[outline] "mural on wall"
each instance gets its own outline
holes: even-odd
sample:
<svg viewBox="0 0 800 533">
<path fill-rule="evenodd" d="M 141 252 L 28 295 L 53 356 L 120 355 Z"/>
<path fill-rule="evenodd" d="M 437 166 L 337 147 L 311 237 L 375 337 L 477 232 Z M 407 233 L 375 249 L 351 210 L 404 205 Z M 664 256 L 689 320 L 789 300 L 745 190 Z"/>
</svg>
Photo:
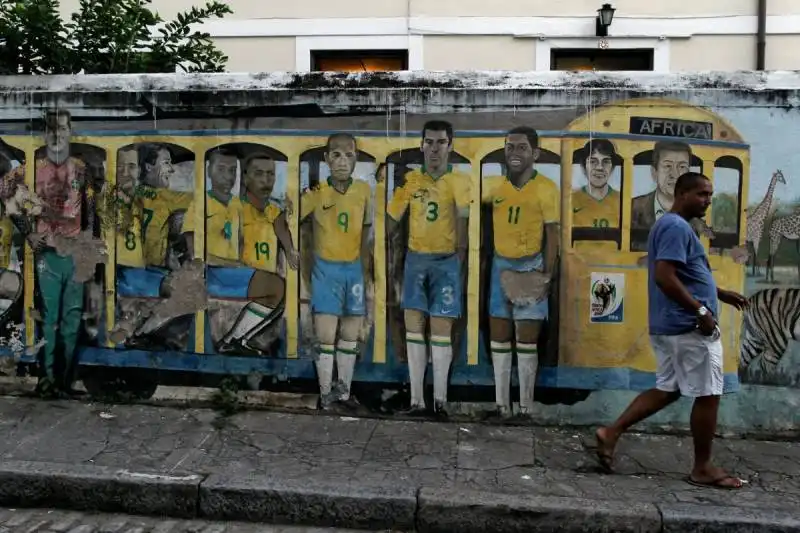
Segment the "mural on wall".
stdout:
<svg viewBox="0 0 800 533">
<path fill-rule="evenodd" d="M 385 389 L 402 389 L 402 407 L 410 414 L 447 415 L 450 402 L 494 394 L 495 416 L 530 416 L 535 400 L 552 389 L 642 389 L 652 386 L 655 362 L 648 342 L 645 256 L 649 229 L 672 205 L 676 178 L 690 169 L 712 177 L 716 193 L 708 217 L 691 222 L 705 243 L 720 285 L 752 296 L 746 313 L 725 309 L 720 317 L 726 350 L 725 378 L 728 391 L 743 383 L 800 384 L 800 185 L 789 170 L 796 156 L 785 141 L 796 128 L 793 111 L 779 114 L 752 107 L 699 108 L 688 102 L 657 98 L 610 100 L 589 110 L 566 106 L 513 113 L 405 115 L 407 130 L 391 129 L 387 117 L 304 118 L 307 129 L 280 129 L 281 120 L 263 118 L 264 131 L 204 128 L 202 119 L 188 125 L 176 119 L 162 130 L 101 133 L 97 118 L 81 119 L 80 129 L 68 110 L 49 110 L 35 134 L 6 129 L 0 137 L 0 315 L 4 353 L 25 364 L 37 363 L 41 393 L 71 392 L 78 359 L 92 363 L 86 388 L 110 390 L 135 371 L 141 397 L 156 389 L 157 369 L 267 376 L 320 394 L 320 408 L 358 411 L 370 383 Z"/>
</svg>

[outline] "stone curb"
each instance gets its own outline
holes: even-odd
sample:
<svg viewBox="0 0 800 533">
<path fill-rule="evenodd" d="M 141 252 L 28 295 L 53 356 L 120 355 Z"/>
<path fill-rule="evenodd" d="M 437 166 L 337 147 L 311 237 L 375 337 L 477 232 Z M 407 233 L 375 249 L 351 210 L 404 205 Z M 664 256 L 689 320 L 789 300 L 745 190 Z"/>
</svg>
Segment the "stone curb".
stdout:
<svg viewBox="0 0 800 533">
<path fill-rule="evenodd" d="M 149 515 L 172 516 L 182 518 L 191 518 L 195 516 L 199 492 L 199 485 L 203 478 L 199 475 L 171 476 L 131 472 L 121 469 L 90 465 L 76 465 L 21 461 L 0 462 L 0 505 L 27 507 L 50 507 L 88 511 Z"/>
<path fill-rule="evenodd" d="M 654 504 L 609 500 L 598 500 L 423 487 L 419 490 L 393 485 L 361 485 L 311 477 L 281 478 L 268 475 L 241 476 L 143 473 L 102 466 L 18 461 L 0 462 L 0 505 L 11 507 L 42 507 L 180 518 L 201 518 L 213 520 L 245 520 L 253 522 L 377 530 L 414 530 L 420 533 L 453 532 L 463 533 L 556 531 L 589 533 L 594 532 L 739 532 L 800 533 L 800 514 L 793 510 L 668 503 Z"/>
</svg>

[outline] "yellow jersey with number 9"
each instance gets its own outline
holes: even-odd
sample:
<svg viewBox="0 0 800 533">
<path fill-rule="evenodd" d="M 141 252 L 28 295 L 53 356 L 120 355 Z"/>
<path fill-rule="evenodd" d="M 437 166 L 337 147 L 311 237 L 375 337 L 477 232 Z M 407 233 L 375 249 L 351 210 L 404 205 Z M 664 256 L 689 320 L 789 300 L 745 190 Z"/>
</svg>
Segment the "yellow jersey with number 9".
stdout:
<svg viewBox="0 0 800 533">
<path fill-rule="evenodd" d="M 8 268 L 10 263 L 12 247 L 13 225 L 11 219 L 7 217 L 0 218 L 0 268 Z"/>
<path fill-rule="evenodd" d="M 387 214 L 398 222 L 409 209 L 409 249 L 414 252 L 432 254 L 453 254 L 456 250 L 456 222 L 459 212 L 468 210 L 470 202 L 470 176 L 459 172 L 449 172 L 436 179 L 421 170 L 415 170 L 407 173 L 405 185 L 396 190 L 387 208 Z"/>
<path fill-rule="evenodd" d="M 349 185 L 344 193 L 339 192 L 328 182 L 304 193 L 301 199 L 301 220 L 313 214 L 314 228 L 314 235 L 313 239 L 315 254 L 323 260 L 337 262 L 352 262 L 360 258 L 363 226 L 371 224 L 372 211 L 371 188 L 366 182 L 351 179 Z"/>
<path fill-rule="evenodd" d="M 598 200 L 593 197 L 583 188 L 572 193 L 573 227 L 610 228 L 618 228 L 620 220 L 620 194 L 616 191 L 610 188 L 606 196 L 602 200 Z"/>
<path fill-rule="evenodd" d="M 512 259 L 531 256 L 541 252 L 543 240 L 545 224 L 560 222 L 560 194 L 555 182 L 543 175 L 538 173 L 521 188 L 516 188 L 506 176 L 487 177 L 483 182 L 482 193 L 482 202 L 492 204 L 494 245 L 495 251 L 499 256 Z"/>
<path fill-rule="evenodd" d="M 118 223 L 116 241 L 116 264 L 124 266 L 141 268 L 145 267 L 145 262 L 142 235 L 142 210 L 140 206 L 132 205 L 134 206 L 120 206 L 117 210 L 117 219 Z"/>
<path fill-rule="evenodd" d="M 270 203 L 262 211 L 249 202 L 243 201 L 242 219 L 243 249 L 242 254 L 245 265 L 253 268 L 275 273 L 277 269 L 278 241 L 274 226 L 275 220 L 281 215 L 282 211 L 277 205 Z"/>
<path fill-rule="evenodd" d="M 239 240 L 242 209 L 242 202 L 233 196 L 226 205 L 218 199 L 209 191 L 206 195 L 205 216 L 205 250 L 206 262 L 211 265 L 215 264 L 214 257 L 230 261 L 239 261 Z M 182 229 L 182 233 L 195 232 L 194 216 L 187 216 L 195 212 L 194 201 L 187 210 L 187 214 Z"/>
<path fill-rule="evenodd" d="M 188 211 L 188 207 L 192 202 L 192 193 L 146 187 L 137 188 L 137 195 L 141 196 L 143 205 L 142 214 L 142 231 L 144 238 L 144 255 L 146 264 L 154 266 L 165 266 L 169 234 L 168 219 L 175 212 L 183 209 L 187 210 L 183 223 L 193 218 L 193 211 Z"/>
</svg>

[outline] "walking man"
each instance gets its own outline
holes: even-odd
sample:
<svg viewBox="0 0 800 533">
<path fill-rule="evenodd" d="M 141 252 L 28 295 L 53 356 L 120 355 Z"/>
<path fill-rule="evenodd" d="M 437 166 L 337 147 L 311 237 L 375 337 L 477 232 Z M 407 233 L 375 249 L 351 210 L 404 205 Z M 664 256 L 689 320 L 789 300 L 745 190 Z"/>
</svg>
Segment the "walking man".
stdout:
<svg viewBox="0 0 800 533">
<path fill-rule="evenodd" d="M 680 176 L 675 185 L 674 201 L 670 210 L 656 222 L 650 233 L 648 244 L 648 266 L 649 328 L 652 344 L 657 360 L 656 387 L 639 395 L 613 425 L 600 428 L 596 431 L 598 460 L 605 469 L 611 469 L 616 442 L 625 430 L 676 401 L 682 395 L 695 399 L 691 415 L 691 428 L 694 445 L 694 466 L 686 481 L 694 485 L 730 489 L 741 488 L 746 482 L 713 465 L 711 459 L 712 442 L 716 430 L 718 408 L 723 389 L 723 358 L 718 319 L 718 300 L 742 310 L 746 304 L 745 298 L 737 293 L 717 288 L 702 244 L 689 223 L 693 217 L 703 218 L 714 194 L 711 181 L 701 173 L 687 172 Z"/>
</svg>

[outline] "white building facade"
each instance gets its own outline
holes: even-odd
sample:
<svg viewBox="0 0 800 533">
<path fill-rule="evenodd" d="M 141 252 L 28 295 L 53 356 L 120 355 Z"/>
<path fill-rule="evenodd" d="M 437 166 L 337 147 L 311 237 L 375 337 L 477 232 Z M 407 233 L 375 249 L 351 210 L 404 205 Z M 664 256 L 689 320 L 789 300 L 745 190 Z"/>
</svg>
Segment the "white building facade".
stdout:
<svg viewBox="0 0 800 533">
<path fill-rule="evenodd" d="M 711 70 L 800 70 L 800 0 L 617 0 L 610 3 L 616 12 L 605 37 L 598 37 L 596 21 L 603 0 L 298 0 L 285 2 L 273 0 L 228 0 L 235 14 L 210 22 L 205 27 L 229 58 L 228 71 L 238 72 L 334 70 L 649 70 L 660 72 Z M 203 0 L 155 0 L 154 7 L 167 19 Z M 78 8 L 78 0 L 61 0 L 65 15 Z M 756 43 L 763 41 L 761 58 Z"/>
</svg>

